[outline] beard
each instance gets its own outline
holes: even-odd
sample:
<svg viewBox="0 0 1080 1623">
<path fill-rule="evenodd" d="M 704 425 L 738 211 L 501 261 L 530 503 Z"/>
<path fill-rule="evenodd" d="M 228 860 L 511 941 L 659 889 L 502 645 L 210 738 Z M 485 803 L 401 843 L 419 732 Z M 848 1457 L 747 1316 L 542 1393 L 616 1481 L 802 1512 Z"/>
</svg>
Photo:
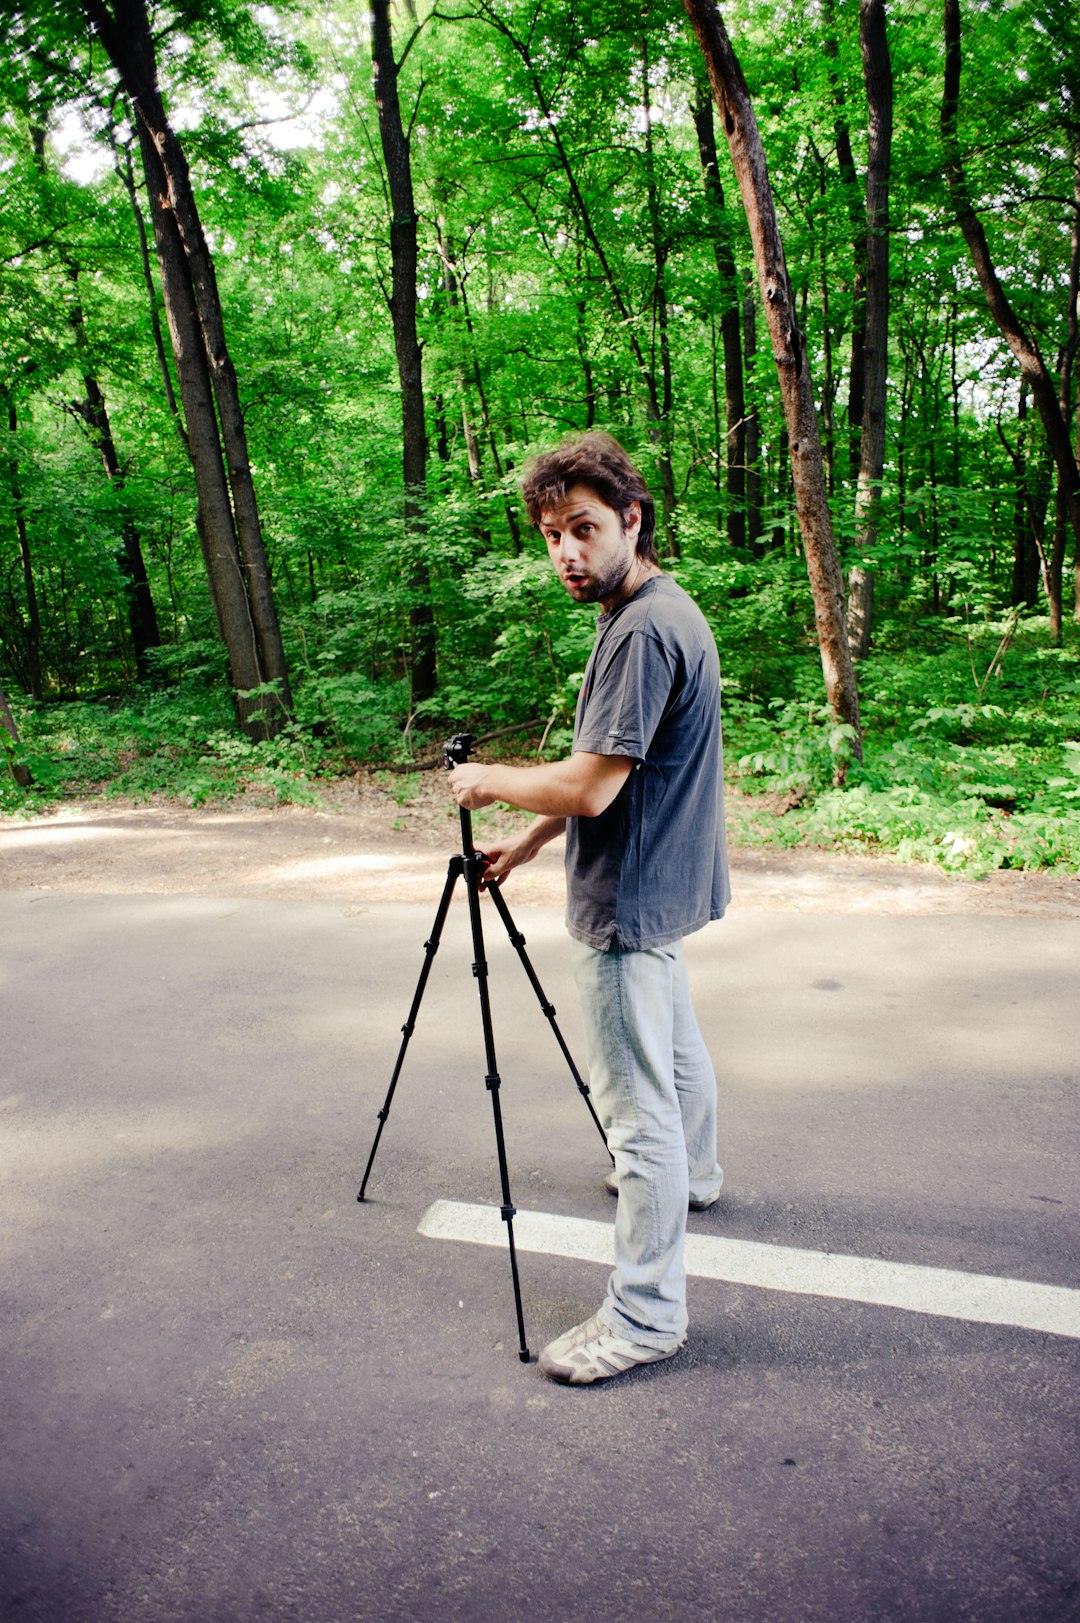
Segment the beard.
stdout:
<svg viewBox="0 0 1080 1623">
<path fill-rule="evenodd" d="M 604 574 L 579 584 L 567 584 L 567 590 L 576 602 L 583 604 L 599 602 L 613 596 L 625 580 L 634 563 L 636 554 L 635 549 L 630 549 L 624 558 L 613 561 Z"/>
</svg>

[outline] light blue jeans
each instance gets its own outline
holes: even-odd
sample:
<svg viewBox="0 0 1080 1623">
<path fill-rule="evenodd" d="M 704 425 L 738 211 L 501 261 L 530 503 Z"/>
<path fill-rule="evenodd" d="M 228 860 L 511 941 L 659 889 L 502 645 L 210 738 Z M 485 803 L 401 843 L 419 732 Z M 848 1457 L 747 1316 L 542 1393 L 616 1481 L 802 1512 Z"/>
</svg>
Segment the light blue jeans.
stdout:
<svg viewBox="0 0 1080 1623">
<path fill-rule="evenodd" d="M 716 1157 L 717 1080 L 691 1005 L 682 941 L 659 948 L 627 952 L 614 945 L 606 952 L 572 941 L 572 960 L 583 1011 L 591 1093 L 615 1161 L 619 1190 L 615 1227 L 615 1266 L 600 1313 L 609 1326 L 632 1340 L 664 1349 L 682 1343 L 687 1324 L 683 1254 L 688 1198 L 707 1199 L 721 1187 L 723 1174 Z"/>
</svg>

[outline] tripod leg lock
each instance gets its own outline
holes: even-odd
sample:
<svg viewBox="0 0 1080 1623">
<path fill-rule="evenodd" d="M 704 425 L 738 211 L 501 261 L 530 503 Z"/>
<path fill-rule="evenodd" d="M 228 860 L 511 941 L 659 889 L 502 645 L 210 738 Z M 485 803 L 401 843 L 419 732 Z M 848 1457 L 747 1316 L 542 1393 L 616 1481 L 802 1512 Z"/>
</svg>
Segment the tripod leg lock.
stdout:
<svg viewBox="0 0 1080 1623">
<path fill-rule="evenodd" d="M 517 1214 L 517 1209 L 511 1204 L 503 1204 L 500 1209 L 500 1214 L 503 1221 L 509 1224 Z"/>
<path fill-rule="evenodd" d="M 486 1087 L 489 1092 L 497 1092 L 501 1086 L 501 1079 L 499 1073 L 495 1072 L 485 1076 L 485 1083 Z"/>
</svg>

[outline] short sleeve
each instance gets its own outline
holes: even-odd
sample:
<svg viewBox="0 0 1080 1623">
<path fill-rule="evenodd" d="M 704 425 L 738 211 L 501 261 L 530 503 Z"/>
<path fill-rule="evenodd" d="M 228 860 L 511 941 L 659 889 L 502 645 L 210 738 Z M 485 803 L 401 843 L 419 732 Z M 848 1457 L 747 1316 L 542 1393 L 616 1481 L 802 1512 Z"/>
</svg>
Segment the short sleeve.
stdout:
<svg viewBox="0 0 1080 1623">
<path fill-rule="evenodd" d="M 645 628 L 636 628 L 616 639 L 607 638 L 598 650 L 597 660 L 590 676 L 574 738 L 574 749 L 602 755 L 621 755 L 644 760 L 670 699 L 674 680 L 674 664 L 669 651 Z"/>
</svg>

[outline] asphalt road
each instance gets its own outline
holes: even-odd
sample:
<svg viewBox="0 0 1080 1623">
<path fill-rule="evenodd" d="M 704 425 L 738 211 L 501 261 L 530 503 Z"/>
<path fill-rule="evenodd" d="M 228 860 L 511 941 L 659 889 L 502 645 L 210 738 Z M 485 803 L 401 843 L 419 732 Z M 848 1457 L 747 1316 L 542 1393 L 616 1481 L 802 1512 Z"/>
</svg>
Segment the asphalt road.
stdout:
<svg viewBox="0 0 1080 1623">
<path fill-rule="evenodd" d="M 498 1203 L 498 1176 L 464 908 L 454 905 L 363 1206 L 355 1200 L 435 905 L 361 904 L 0 892 L 3 1447 L 0 1457 L 0 1597 L 5 1618 L 36 1623 L 192 1623 L 564 1620 L 1059 1620 L 1080 1618 L 1080 1340 L 698 1279 L 690 1281 L 691 1341 L 681 1358 L 593 1389 L 562 1390 L 519 1361 L 508 1262 L 500 1250 L 421 1238 L 416 1227 L 434 1199 Z M 721 1074 L 725 1198 L 693 1231 L 1080 1288 L 1078 922 L 1030 917 L 848 917 L 738 912 L 687 943 L 699 1014 Z M 601 1146 L 494 913 L 488 920 L 495 1025 L 513 1193 L 520 1207 L 611 1221 Z M 595 1264 L 529 1253 L 520 1258 L 527 1333 L 532 1349 L 597 1307 L 605 1273 Z M 519 920 L 572 1048 L 581 1051 L 559 915 L 530 907 Z"/>
</svg>

